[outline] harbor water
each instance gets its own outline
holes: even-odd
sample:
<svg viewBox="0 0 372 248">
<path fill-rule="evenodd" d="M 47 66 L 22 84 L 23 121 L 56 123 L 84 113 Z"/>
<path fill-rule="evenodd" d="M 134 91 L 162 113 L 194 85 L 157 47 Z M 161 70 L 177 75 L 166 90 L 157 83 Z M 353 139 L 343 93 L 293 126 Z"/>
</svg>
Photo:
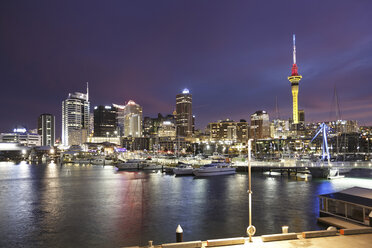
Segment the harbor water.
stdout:
<svg viewBox="0 0 372 248">
<path fill-rule="evenodd" d="M 146 172 L 142 171 L 132 172 L 116 171 L 114 167 L 93 165 L 35 165 L 0 162 L 0 247 L 113 247 L 146 245 L 150 239 L 156 244 L 175 242 L 176 238 L 175 232 L 178 225 L 182 225 L 184 241 L 245 236 L 248 223 L 248 177 L 246 173 L 206 178 L 180 177 L 165 174 L 158 171 Z M 317 195 L 341 190 L 355 186 L 372 188 L 372 179 L 346 178 L 336 180 L 314 179 L 303 180 L 294 177 L 265 175 L 257 172 L 252 176 L 253 204 L 253 224 L 257 229 L 256 235 L 279 233 L 282 226 L 289 226 L 289 233 L 327 228 L 316 223 L 320 208 Z"/>
</svg>

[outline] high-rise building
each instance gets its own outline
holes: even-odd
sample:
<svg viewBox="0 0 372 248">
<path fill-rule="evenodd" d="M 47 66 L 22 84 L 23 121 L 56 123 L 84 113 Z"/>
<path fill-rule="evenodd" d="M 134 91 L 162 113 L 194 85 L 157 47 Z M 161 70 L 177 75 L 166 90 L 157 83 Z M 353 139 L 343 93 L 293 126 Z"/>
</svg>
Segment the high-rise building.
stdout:
<svg viewBox="0 0 372 248">
<path fill-rule="evenodd" d="M 251 115 L 251 127 L 250 136 L 254 139 L 262 139 L 270 137 L 270 127 L 269 116 L 267 112 L 263 110 L 260 110 Z"/>
<path fill-rule="evenodd" d="M 192 95 L 190 94 L 188 89 L 184 89 L 182 93 L 177 95 L 176 98 L 176 125 L 177 135 L 180 136 L 191 136 L 194 130 L 194 122 L 192 112 Z"/>
<path fill-rule="evenodd" d="M 299 122 L 298 99 L 299 83 L 300 79 L 301 81 L 302 76 L 298 74 L 298 68 L 296 64 L 296 52 L 295 39 L 295 35 L 293 35 L 293 59 L 292 74 L 288 78 L 291 84 L 292 95 L 293 99 L 293 124 L 298 124 Z"/>
<path fill-rule="evenodd" d="M 54 146 L 55 142 L 55 116 L 51 114 L 41 114 L 38 119 L 38 134 L 42 136 L 42 146 Z"/>
<path fill-rule="evenodd" d="M 117 118 L 117 123 L 119 135 L 120 137 L 124 136 L 124 125 L 125 115 L 124 113 L 125 105 L 123 105 L 113 104 L 113 107 L 115 107 L 117 112 L 116 116 Z"/>
<path fill-rule="evenodd" d="M 89 130 L 89 126 L 90 118 L 89 119 L 90 112 L 89 91 L 87 86 L 87 94 L 77 92 L 69 94 L 67 99 L 62 102 L 62 141 L 63 145 L 67 146 L 76 145 L 80 145 L 86 142 Z"/>
<path fill-rule="evenodd" d="M 104 106 L 100 105 L 102 106 L 95 106 L 94 109 L 94 137 L 111 137 L 116 136 L 118 135 L 117 128 L 117 112 L 115 107 L 113 106 Z"/>
<path fill-rule="evenodd" d="M 124 110 L 124 136 L 129 137 L 142 137 L 142 107 L 134 102 L 134 101 L 131 100 L 125 105 Z"/>
</svg>

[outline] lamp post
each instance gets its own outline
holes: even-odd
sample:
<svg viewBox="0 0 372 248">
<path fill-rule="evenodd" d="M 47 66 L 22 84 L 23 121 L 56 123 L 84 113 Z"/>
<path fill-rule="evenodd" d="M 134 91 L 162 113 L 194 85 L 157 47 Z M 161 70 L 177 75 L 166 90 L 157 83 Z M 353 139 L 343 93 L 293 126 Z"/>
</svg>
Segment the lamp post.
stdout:
<svg viewBox="0 0 372 248">
<path fill-rule="evenodd" d="M 256 228 L 252 225 L 252 199 L 251 180 L 251 143 L 252 139 L 249 139 L 248 142 L 248 168 L 249 184 L 249 188 L 248 192 L 249 196 L 249 225 L 247 229 L 247 233 L 249 236 L 249 242 L 252 242 L 252 237 L 255 233 L 256 232 Z"/>
</svg>

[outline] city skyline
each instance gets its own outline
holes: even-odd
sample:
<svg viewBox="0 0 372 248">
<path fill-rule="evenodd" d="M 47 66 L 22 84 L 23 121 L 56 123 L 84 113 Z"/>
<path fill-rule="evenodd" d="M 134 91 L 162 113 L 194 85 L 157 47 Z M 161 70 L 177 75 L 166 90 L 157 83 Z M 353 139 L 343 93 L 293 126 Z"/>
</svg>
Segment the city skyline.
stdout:
<svg viewBox="0 0 372 248">
<path fill-rule="evenodd" d="M 193 112 L 197 129 L 204 129 L 208 123 L 227 118 L 235 120 L 246 119 L 257 110 L 266 110 L 272 119 L 275 115 L 275 102 L 278 97 L 280 116 L 284 119 L 291 117 L 292 107 L 291 89 L 287 79 L 291 72 L 292 62 L 292 33 L 297 35 L 297 62 L 303 77 L 299 94 L 299 109 L 305 109 L 306 122 L 331 120 L 335 118 L 332 108 L 333 91 L 337 89 L 343 119 L 358 120 L 361 125 L 371 125 L 372 121 L 369 79 L 372 72 L 372 35 L 367 32 L 371 17 L 372 4 L 364 1 L 352 2 L 345 1 L 329 2 L 315 1 L 308 4 L 291 1 L 271 2 L 270 8 L 266 8 L 266 4 L 239 1 L 229 2 L 178 2 L 147 3 L 110 2 L 102 6 L 95 1 L 87 4 L 69 2 L 61 4 L 41 2 L 35 4 L 26 2 L 22 4 L 12 2 L 2 3 L 0 29 L 0 76 L 3 86 L 0 113 L 4 117 L 0 123 L 0 130 L 7 131 L 19 125 L 36 128 L 38 116 L 42 113 L 50 113 L 56 116 L 56 135 L 61 133 L 61 102 L 72 92 L 84 92 L 85 82 L 89 81 L 91 106 L 101 105 L 122 104 L 132 99 L 143 107 L 143 116 L 154 116 L 158 113 L 168 114 L 173 112 L 176 104 L 174 96 L 187 87 L 193 96 Z"/>
</svg>

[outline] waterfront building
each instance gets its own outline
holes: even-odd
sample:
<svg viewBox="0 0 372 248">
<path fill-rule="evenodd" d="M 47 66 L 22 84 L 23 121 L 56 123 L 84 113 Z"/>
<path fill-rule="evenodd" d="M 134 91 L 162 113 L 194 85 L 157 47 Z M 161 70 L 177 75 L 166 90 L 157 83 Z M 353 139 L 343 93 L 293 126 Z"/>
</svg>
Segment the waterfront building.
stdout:
<svg viewBox="0 0 372 248">
<path fill-rule="evenodd" d="M 105 106 L 99 105 L 101 106 L 95 106 L 94 109 L 94 137 L 111 137 L 118 136 L 117 125 L 117 111 L 115 107 L 113 106 Z"/>
<path fill-rule="evenodd" d="M 38 119 L 38 134 L 41 135 L 42 139 L 41 145 L 44 146 L 54 146 L 55 142 L 55 116 L 51 114 L 41 114 Z"/>
<path fill-rule="evenodd" d="M 192 136 L 194 129 L 194 118 L 192 114 L 192 96 L 189 91 L 188 89 L 184 89 L 181 94 L 177 94 L 176 99 L 176 113 L 175 117 L 176 119 L 176 124 L 177 136 L 181 136 L 185 137 L 188 136 Z"/>
<path fill-rule="evenodd" d="M 290 136 L 290 125 L 288 120 L 284 120 L 276 119 L 272 121 L 270 125 L 270 134 L 271 138 L 276 139 L 285 139 Z"/>
<path fill-rule="evenodd" d="M 88 142 L 91 144 L 99 144 L 110 143 L 118 145 L 121 145 L 121 141 L 119 136 L 113 136 L 101 137 L 97 137 L 91 136 L 93 137 L 88 137 Z"/>
<path fill-rule="evenodd" d="M 25 128 L 17 128 L 12 131 L 14 132 L 6 133 L 0 133 L 0 143 L 18 143 L 24 146 L 30 147 L 37 146 L 41 146 L 42 144 L 42 136 L 38 134 L 28 132 Z"/>
<path fill-rule="evenodd" d="M 64 146 L 80 145 L 86 142 L 89 130 L 90 112 L 89 91 L 87 86 L 87 92 L 86 94 L 78 92 L 72 93 L 69 94 L 67 99 L 62 102 L 62 142 Z"/>
<path fill-rule="evenodd" d="M 253 138 L 254 139 L 260 139 L 269 138 L 270 136 L 270 127 L 269 116 L 267 112 L 263 110 L 259 110 L 252 114 L 250 118 L 251 119 L 250 132 L 249 136 Z"/>
<path fill-rule="evenodd" d="M 221 120 L 217 122 L 213 123 L 209 123 L 210 136 L 210 140 L 213 141 L 228 141 L 232 143 L 237 142 L 241 143 L 246 142 L 247 142 L 249 133 L 249 127 L 248 123 L 244 120 L 240 120 L 240 122 L 234 122 L 233 120 L 227 119 L 225 120 Z"/>
<path fill-rule="evenodd" d="M 296 62 L 296 50 L 295 39 L 295 35 L 293 35 L 293 59 L 292 74 L 288 78 L 291 84 L 292 95 L 293 105 L 293 124 L 297 124 L 299 123 L 299 119 L 298 100 L 299 82 L 302 78 L 302 76 L 298 74 L 298 68 Z"/>
<path fill-rule="evenodd" d="M 158 132 L 158 137 L 176 137 L 176 128 L 175 124 L 170 121 L 164 121 L 159 125 Z"/>
<path fill-rule="evenodd" d="M 180 153 L 184 153 L 192 150 L 192 146 L 190 142 L 185 139 L 185 137 L 179 137 L 179 135 L 176 139 L 176 137 L 156 137 L 150 138 L 149 148 L 155 152 L 173 152 L 178 154 Z"/>
<path fill-rule="evenodd" d="M 125 105 L 124 110 L 124 136 L 127 137 L 142 137 L 142 107 L 133 101 L 131 100 Z"/>
<path fill-rule="evenodd" d="M 141 151 L 145 150 L 149 150 L 150 146 L 149 144 L 150 140 L 149 138 L 145 137 L 124 137 L 122 140 L 122 147 L 128 149 L 126 150 L 134 151 L 138 150 L 137 151 L 141 150 Z"/>
<path fill-rule="evenodd" d="M 159 129 L 161 125 L 165 122 L 167 123 L 171 123 L 171 125 L 175 126 L 175 120 L 174 115 L 169 114 L 165 116 L 164 116 L 161 114 L 159 112 L 157 118 L 145 117 L 143 123 L 143 127 L 144 135 L 148 137 L 156 135 L 158 135 Z"/>
</svg>

